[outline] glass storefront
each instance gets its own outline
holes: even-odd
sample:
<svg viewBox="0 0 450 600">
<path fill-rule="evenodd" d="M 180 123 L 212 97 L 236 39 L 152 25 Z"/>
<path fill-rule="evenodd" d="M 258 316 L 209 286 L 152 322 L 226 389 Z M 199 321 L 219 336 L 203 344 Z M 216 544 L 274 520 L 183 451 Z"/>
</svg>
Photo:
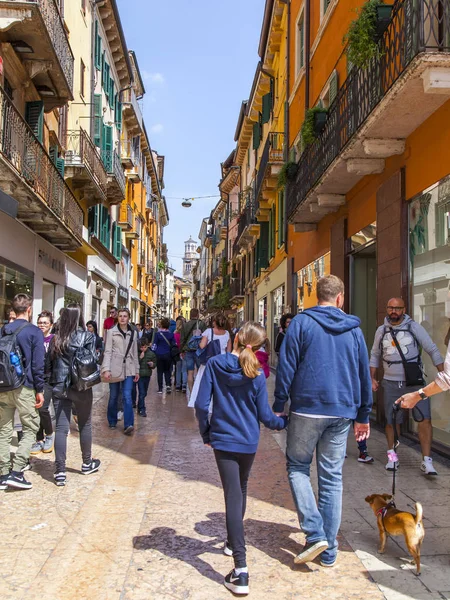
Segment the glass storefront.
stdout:
<svg viewBox="0 0 450 600">
<path fill-rule="evenodd" d="M 411 270 L 410 287 L 410 307 L 411 317 L 426 329 L 444 357 L 447 349 L 445 341 L 450 325 L 450 176 L 412 199 L 409 205 L 409 249 Z M 434 439 L 450 446 L 450 392 L 444 392 L 431 398 L 433 433 Z M 423 352 L 423 359 L 427 380 L 431 381 L 436 371 L 427 354 Z M 413 432 L 418 430 L 413 420 L 410 425 Z"/>
<path fill-rule="evenodd" d="M 4 261 L 0 261 L 0 315 L 2 324 L 6 322 L 8 310 L 15 295 L 19 293 L 24 293 L 32 295 L 33 291 L 33 275 L 18 269 L 18 267 Z"/>
<path fill-rule="evenodd" d="M 83 310 L 84 306 L 84 294 L 80 292 L 67 287 L 66 286 L 64 293 L 64 306 L 75 303 L 79 305 Z"/>
</svg>

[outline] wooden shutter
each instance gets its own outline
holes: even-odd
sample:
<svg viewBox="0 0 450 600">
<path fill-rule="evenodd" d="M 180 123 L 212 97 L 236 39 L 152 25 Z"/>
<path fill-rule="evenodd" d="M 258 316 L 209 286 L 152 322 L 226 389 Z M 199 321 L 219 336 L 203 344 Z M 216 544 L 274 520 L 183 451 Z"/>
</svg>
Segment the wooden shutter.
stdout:
<svg viewBox="0 0 450 600">
<path fill-rule="evenodd" d="M 297 31 L 298 39 L 298 71 L 305 65 L 305 35 L 304 16 L 302 15 L 298 25 L 298 33 Z"/>
<path fill-rule="evenodd" d="M 260 236 L 259 240 L 260 244 L 259 249 L 260 250 L 259 265 L 260 270 L 268 267 L 269 261 L 269 222 L 264 222 L 260 224 Z"/>
<path fill-rule="evenodd" d="M 56 161 L 56 167 L 62 178 L 64 178 L 65 166 L 65 160 L 62 158 L 57 158 Z"/>
<path fill-rule="evenodd" d="M 110 68 L 109 64 L 105 61 L 105 71 L 104 90 L 107 97 L 109 98 L 110 88 Z"/>
<path fill-rule="evenodd" d="M 112 126 L 104 125 L 103 129 L 104 133 L 103 138 L 103 146 L 102 157 L 105 168 L 109 173 L 112 172 L 113 152 L 112 154 L 113 146 L 113 130 Z"/>
<path fill-rule="evenodd" d="M 254 123 L 253 128 L 253 149 L 256 150 L 259 148 L 261 140 L 261 124 L 259 120 L 257 123 Z"/>
<path fill-rule="evenodd" d="M 115 86 L 114 81 L 111 77 L 110 79 L 109 92 L 109 105 L 112 110 L 114 108 L 115 96 Z"/>
<path fill-rule="evenodd" d="M 101 81 L 102 87 L 104 86 L 105 78 L 105 51 L 103 51 L 101 55 L 101 73 L 102 77 Z"/>
<path fill-rule="evenodd" d="M 271 111 L 272 107 L 272 93 L 270 92 L 262 97 L 262 123 L 268 123 L 270 120 Z"/>
<path fill-rule="evenodd" d="M 285 197 L 284 190 L 281 190 L 278 194 L 278 247 L 280 247 L 284 244 L 285 224 Z"/>
<path fill-rule="evenodd" d="M 117 260 L 121 260 L 122 252 L 122 231 L 121 227 L 116 224 L 115 231 L 114 250 L 114 254 Z"/>
<path fill-rule="evenodd" d="M 43 141 L 44 109 L 43 101 L 33 101 L 26 103 L 25 115 L 25 119 L 32 130 L 34 134 L 41 144 Z"/>
<path fill-rule="evenodd" d="M 56 163 L 58 156 L 58 146 L 51 146 L 49 149 L 49 155 L 52 162 L 56 165 Z"/>
<path fill-rule="evenodd" d="M 99 225 L 100 209 L 102 208 L 99 204 L 89 208 L 88 215 L 88 230 L 90 235 L 94 235 L 99 238 Z"/>
<path fill-rule="evenodd" d="M 102 135 L 102 98 L 101 94 L 95 94 L 94 97 L 94 143 L 96 147 L 101 147 Z"/>
<path fill-rule="evenodd" d="M 338 74 L 337 70 L 334 70 L 332 75 L 330 79 L 329 88 L 329 105 L 331 106 L 337 95 L 338 91 Z"/>
<path fill-rule="evenodd" d="M 97 19 L 95 22 L 95 67 L 97 70 L 101 70 L 102 66 L 102 61 L 101 42 L 101 38 L 99 34 L 99 25 Z"/>
</svg>

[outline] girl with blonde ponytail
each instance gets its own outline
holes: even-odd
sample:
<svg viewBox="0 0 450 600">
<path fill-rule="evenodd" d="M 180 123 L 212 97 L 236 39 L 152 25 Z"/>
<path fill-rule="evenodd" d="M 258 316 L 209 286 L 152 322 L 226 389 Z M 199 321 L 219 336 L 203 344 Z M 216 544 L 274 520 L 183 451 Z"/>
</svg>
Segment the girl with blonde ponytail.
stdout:
<svg viewBox="0 0 450 600">
<path fill-rule="evenodd" d="M 248 574 L 243 523 L 246 506 L 247 483 L 258 445 L 260 432 L 260 422 L 270 429 L 280 430 L 286 427 L 287 420 L 285 416 L 279 418 L 269 409 L 265 375 L 255 354 L 265 343 L 267 338 L 265 330 L 259 323 L 246 322 L 236 335 L 232 354 L 222 354 L 209 359 L 206 366 L 195 405 L 200 432 L 205 444 L 213 448 L 224 491 L 226 511 L 227 537 L 224 547 L 224 554 L 233 557 L 235 567 L 225 578 L 224 585 L 235 594 L 249 594 Z M 208 415 L 211 397 L 213 401 L 212 415 Z"/>
</svg>

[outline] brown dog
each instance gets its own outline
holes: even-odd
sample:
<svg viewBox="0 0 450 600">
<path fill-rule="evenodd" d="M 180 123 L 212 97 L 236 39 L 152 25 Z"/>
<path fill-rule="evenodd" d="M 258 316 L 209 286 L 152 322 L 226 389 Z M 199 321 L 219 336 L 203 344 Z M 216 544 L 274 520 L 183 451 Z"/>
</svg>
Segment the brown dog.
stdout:
<svg viewBox="0 0 450 600">
<path fill-rule="evenodd" d="M 394 536 L 399 535 L 403 535 L 408 549 L 413 558 L 411 562 L 416 564 L 416 574 L 420 576 L 420 549 L 425 533 L 422 521 L 423 513 L 422 505 L 416 502 L 416 515 L 415 517 L 410 513 L 398 510 L 391 502 L 393 498 L 388 494 L 375 494 L 366 497 L 365 501 L 369 503 L 376 517 L 380 536 L 380 544 L 379 553 L 384 553 L 387 536 L 386 533 Z"/>
</svg>

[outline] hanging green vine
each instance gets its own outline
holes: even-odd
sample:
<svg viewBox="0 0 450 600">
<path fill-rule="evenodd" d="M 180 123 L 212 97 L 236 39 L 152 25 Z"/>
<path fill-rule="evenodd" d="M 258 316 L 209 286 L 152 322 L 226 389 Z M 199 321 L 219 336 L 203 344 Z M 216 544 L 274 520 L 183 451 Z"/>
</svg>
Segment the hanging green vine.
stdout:
<svg viewBox="0 0 450 600">
<path fill-rule="evenodd" d="M 297 173 L 298 167 L 297 163 L 292 161 L 284 163 L 278 175 L 278 188 L 284 188 L 288 182 L 294 180 Z"/>
<path fill-rule="evenodd" d="M 303 143 L 305 147 L 312 145 L 316 140 L 318 136 L 315 129 L 315 115 L 319 113 L 325 114 L 329 111 L 327 109 L 319 106 L 315 106 L 315 107 L 308 109 L 305 114 L 305 119 L 302 126 L 301 132 Z"/>
<path fill-rule="evenodd" d="M 355 66 L 363 69 L 367 68 L 373 58 L 377 58 L 381 56 L 381 48 L 376 39 L 377 21 L 377 7 L 384 4 L 381 0 L 368 0 L 362 7 L 354 9 L 357 15 L 356 19 L 352 21 L 344 38 L 344 43 L 348 43 L 347 56 L 350 63 Z"/>
</svg>

